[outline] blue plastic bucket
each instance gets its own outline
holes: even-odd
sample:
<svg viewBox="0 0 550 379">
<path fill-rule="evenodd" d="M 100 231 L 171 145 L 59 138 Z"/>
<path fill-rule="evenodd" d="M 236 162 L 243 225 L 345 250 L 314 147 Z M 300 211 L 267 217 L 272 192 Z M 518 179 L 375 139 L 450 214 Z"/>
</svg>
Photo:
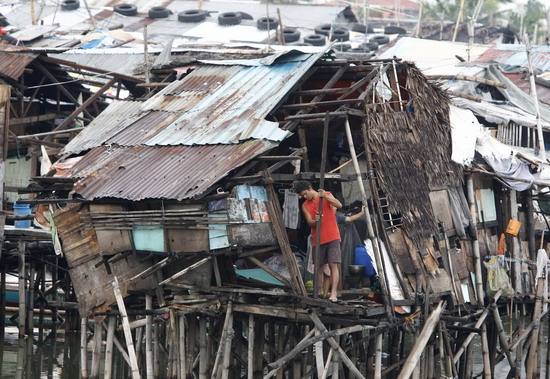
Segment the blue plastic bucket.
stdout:
<svg viewBox="0 0 550 379">
<path fill-rule="evenodd" d="M 355 265 L 360 265 L 365 266 L 364 272 L 364 276 L 372 277 L 376 275 L 376 271 L 374 269 L 372 261 L 364 246 L 357 246 L 354 251 L 355 257 Z"/>
<path fill-rule="evenodd" d="M 20 204 L 14 203 L 13 206 L 14 210 L 14 214 L 15 216 L 22 215 L 30 215 L 31 211 L 30 204 Z M 31 220 L 25 220 L 23 221 L 15 221 L 14 226 L 17 228 L 30 228 L 31 226 Z"/>
</svg>

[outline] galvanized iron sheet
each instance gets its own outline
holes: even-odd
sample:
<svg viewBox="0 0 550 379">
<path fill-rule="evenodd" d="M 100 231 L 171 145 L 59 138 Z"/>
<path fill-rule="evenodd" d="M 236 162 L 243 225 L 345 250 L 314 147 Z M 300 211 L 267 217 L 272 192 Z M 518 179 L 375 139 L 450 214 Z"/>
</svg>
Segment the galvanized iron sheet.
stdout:
<svg viewBox="0 0 550 379">
<path fill-rule="evenodd" d="M 524 68 L 528 67 L 526 49 L 524 45 L 502 44 L 491 47 L 476 60 L 479 62 L 496 62 L 502 65 L 519 66 Z M 544 72 L 546 71 L 550 71 L 550 46 L 540 45 L 532 46 L 531 53 L 531 57 L 533 68 Z"/>
<path fill-rule="evenodd" d="M 38 56 L 34 54 L 21 54 L 11 53 L 4 51 L 0 50 L 0 75 L 14 80 L 18 80 L 20 76 L 24 73 L 24 69 Z"/>
<path fill-rule="evenodd" d="M 240 144 L 232 145 L 159 147 L 138 146 L 126 148 L 122 147 L 97 147 L 83 157 L 66 175 L 70 177 L 82 178 L 75 186 L 74 192 L 84 198 L 90 200 L 98 198 L 117 198 L 135 201 L 146 199 L 175 199 L 180 200 L 192 198 L 202 193 L 222 178 L 231 170 L 240 166 L 249 160 L 275 146 L 271 141 L 252 140 Z"/>
</svg>

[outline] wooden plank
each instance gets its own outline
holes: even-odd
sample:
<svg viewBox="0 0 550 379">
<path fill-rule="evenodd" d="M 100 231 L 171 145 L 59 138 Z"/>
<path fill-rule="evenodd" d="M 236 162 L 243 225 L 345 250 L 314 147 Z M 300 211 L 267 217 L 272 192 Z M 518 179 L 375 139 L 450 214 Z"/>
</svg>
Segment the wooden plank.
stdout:
<svg viewBox="0 0 550 379">
<path fill-rule="evenodd" d="M 408 246 L 409 246 L 406 241 L 406 237 L 401 229 L 396 229 L 393 231 L 388 231 L 387 235 L 391 246 L 391 248 L 397 259 L 400 268 L 403 274 L 415 274 L 417 269 L 411 257 L 411 253 Z"/>
<path fill-rule="evenodd" d="M 442 190 L 430 191 L 429 195 L 432 207 L 436 220 L 443 222 L 447 230 L 453 227 L 454 224 L 450 210 L 451 208 L 448 193 L 446 189 Z"/>
<path fill-rule="evenodd" d="M 102 255 L 110 255 L 126 251 L 132 250 L 132 244 L 130 230 L 96 230 L 96 236 L 101 256 Z M 124 211 L 125 209 L 122 205 L 114 204 L 90 204 L 90 212 Z"/>
<path fill-rule="evenodd" d="M 229 224 L 227 228 L 230 242 L 231 244 L 250 247 L 257 246 L 265 246 L 274 245 L 277 243 L 271 223 L 267 223 L 244 224 Z"/>
</svg>

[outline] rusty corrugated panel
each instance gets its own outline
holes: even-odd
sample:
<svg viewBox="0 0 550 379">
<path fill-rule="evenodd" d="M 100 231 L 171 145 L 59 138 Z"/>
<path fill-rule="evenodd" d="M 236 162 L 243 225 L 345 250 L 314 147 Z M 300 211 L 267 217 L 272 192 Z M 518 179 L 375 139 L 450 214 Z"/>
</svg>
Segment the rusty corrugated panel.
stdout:
<svg viewBox="0 0 550 379">
<path fill-rule="evenodd" d="M 512 81 L 516 86 L 526 93 L 531 94 L 530 82 L 527 74 L 523 73 L 503 73 L 506 77 Z M 550 88 L 542 85 L 536 84 L 537 96 L 540 101 L 550 105 Z"/>
<path fill-rule="evenodd" d="M 14 80 L 18 80 L 23 73 L 25 68 L 33 61 L 35 60 L 38 55 L 34 54 L 18 54 L 10 53 L 0 50 L 0 75 Z"/>
<path fill-rule="evenodd" d="M 154 136 L 181 115 L 181 114 L 162 111 L 152 111 L 147 113 L 119 133 L 108 140 L 108 144 L 113 144 L 123 146 L 135 146 L 140 144 L 144 140 L 146 140 Z"/>
<path fill-rule="evenodd" d="M 146 146 L 124 147 L 97 147 L 84 156 L 70 171 L 66 176 L 80 178 L 75 187 L 74 192 L 88 200 L 99 198 L 117 198 L 135 201 L 146 199 L 175 199 L 180 200 L 192 198 L 202 193 L 222 178 L 231 170 L 240 166 L 254 157 L 274 147 L 274 143 L 258 140 L 253 140 L 233 145 L 152 147 Z"/>
<path fill-rule="evenodd" d="M 517 66 L 526 68 L 528 66 L 526 50 L 524 45 L 501 44 L 491 47 L 476 60 L 478 62 L 496 62 L 502 65 Z M 550 71 L 550 46 L 539 45 L 535 46 L 532 46 L 531 55 L 533 68 L 536 70 L 546 71 Z"/>
</svg>

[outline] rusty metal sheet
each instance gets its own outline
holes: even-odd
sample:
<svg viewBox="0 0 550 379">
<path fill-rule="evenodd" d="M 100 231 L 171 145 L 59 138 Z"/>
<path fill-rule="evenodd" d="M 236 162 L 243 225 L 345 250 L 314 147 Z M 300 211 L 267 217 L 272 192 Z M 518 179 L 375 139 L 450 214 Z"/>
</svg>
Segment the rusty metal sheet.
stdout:
<svg viewBox="0 0 550 379">
<path fill-rule="evenodd" d="M 531 94 L 531 90 L 530 83 L 528 76 L 528 74 L 524 73 L 503 73 L 506 77 L 512 81 L 515 85 L 527 94 Z M 540 84 L 536 84 L 537 96 L 540 101 L 550 105 L 550 88 Z"/>
<path fill-rule="evenodd" d="M 502 64 L 513 66 L 528 67 L 527 57 L 525 45 L 504 44 L 500 44 L 491 47 L 476 60 L 478 62 L 495 62 Z M 537 45 L 531 47 L 531 57 L 533 68 L 544 72 L 546 71 L 550 71 L 550 46 L 541 45 Z"/>
<path fill-rule="evenodd" d="M 118 198 L 136 201 L 146 199 L 174 199 L 181 200 L 195 197 L 201 194 L 234 169 L 256 156 L 274 147 L 275 143 L 259 140 L 251 140 L 240 144 L 230 145 L 155 147 L 144 146 L 126 147 L 97 147 L 84 156 L 65 176 L 81 178 L 75 185 L 74 193 L 88 200 L 99 198 Z"/>
<path fill-rule="evenodd" d="M 0 51 L 0 75 L 14 80 L 18 80 L 24 72 L 24 70 L 31 62 L 35 60 L 38 55 L 36 54 L 23 54 L 11 53 L 1 50 Z"/>
<path fill-rule="evenodd" d="M 22 42 L 28 42 L 36 39 L 43 36 L 43 35 L 51 32 L 57 29 L 58 25 L 31 25 L 26 27 L 22 30 L 12 34 L 12 36 Z"/>
</svg>

